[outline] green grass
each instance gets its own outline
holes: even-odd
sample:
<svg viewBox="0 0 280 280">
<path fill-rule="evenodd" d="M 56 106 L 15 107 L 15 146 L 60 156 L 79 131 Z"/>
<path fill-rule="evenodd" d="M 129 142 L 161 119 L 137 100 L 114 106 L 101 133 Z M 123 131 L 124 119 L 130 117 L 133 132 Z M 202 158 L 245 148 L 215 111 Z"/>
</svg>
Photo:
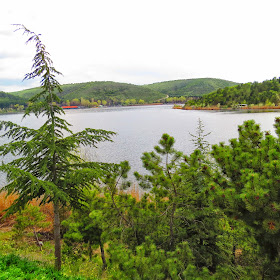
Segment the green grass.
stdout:
<svg viewBox="0 0 280 280">
<path fill-rule="evenodd" d="M 18 241 L 14 240 L 12 231 L 6 231 L 4 232 L 0 232 L 0 254 L 4 255 L 9 254 L 15 254 L 19 256 L 23 256 L 31 260 L 37 261 L 41 261 L 49 265 L 53 265 L 54 259 L 54 251 L 53 244 L 49 241 L 44 243 L 44 250 L 40 251 L 36 245 L 32 234 L 31 237 L 22 239 Z"/>
<path fill-rule="evenodd" d="M 33 235 L 27 236 L 22 240 L 16 241 L 14 240 L 12 231 L 0 231 L 0 280 L 4 279 L 83 279 L 87 279 L 91 280 L 102 279 L 107 279 L 107 272 L 102 271 L 102 262 L 100 257 L 97 253 L 90 261 L 87 255 L 80 258 L 72 258 L 63 253 L 62 271 L 58 274 L 53 270 L 54 260 L 54 247 L 53 242 L 49 241 L 44 243 L 42 252 L 35 244 Z M 32 278 L 34 273 L 35 278 Z M 26 266 L 28 270 L 25 269 Z"/>
</svg>

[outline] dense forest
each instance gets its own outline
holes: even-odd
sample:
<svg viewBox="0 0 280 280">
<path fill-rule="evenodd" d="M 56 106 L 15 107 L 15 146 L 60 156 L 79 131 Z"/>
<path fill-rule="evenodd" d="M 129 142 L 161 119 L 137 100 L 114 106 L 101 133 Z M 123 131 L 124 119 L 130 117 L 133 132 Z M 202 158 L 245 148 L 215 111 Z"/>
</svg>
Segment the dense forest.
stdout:
<svg viewBox="0 0 280 280">
<path fill-rule="evenodd" d="M 253 104 L 274 105 L 278 105 L 280 101 L 280 81 L 278 78 L 274 78 L 271 80 L 267 80 L 260 83 L 259 82 L 249 83 L 242 84 L 230 87 L 226 87 L 223 89 L 219 89 L 211 93 L 204 95 L 201 99 L 197 100 L 189 100 L 186 105 L 209 106 L 218 105 L 224 106 L 233 107 L 238 104 Z"/>
<path fill-rule="evenodd" d="M 0 91 L 0 108 L 6 108 L 11 106 L 12 105 L 25 105 L 27 101 L 26 99 L 16 96 L 14 96 L 10 94 L 5 93 Z"/>
</svg>

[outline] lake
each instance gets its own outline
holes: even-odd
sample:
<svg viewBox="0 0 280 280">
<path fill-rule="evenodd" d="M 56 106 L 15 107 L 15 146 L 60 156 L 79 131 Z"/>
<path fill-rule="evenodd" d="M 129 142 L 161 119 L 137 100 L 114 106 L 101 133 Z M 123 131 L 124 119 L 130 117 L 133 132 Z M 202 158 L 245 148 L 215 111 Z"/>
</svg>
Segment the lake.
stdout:
<svg viewBox="0 0 280 280">
<path fill-rule="evenodd" d="M 190 133 L 195 135 L 199 119 L 203 122 L 205 133 L 212 132 L 205 139 L 211 144 L 219 143 L 238 136 L 237 127 L 246 120 L 253 119 L 260 124 L 262 130 L 267 130 L 274 132 L 273 126 L 275 117 L 280 116 L 280 111 L 266 112 L 228 111 L 202 111 L 176 110 L 172 109 L 172 105 L 159 105 L 153 106 L 118 107 L 66 110 L 65 119 L 73 125 L 72 129 L 75 133 L 87 127 L 92 128 L 109 130 L 118 133 L 113 138 L 114 142 L 100 143 L 97 149 L 82 148 L 82 155 L 90 160 L 117 163 L 124 160 L 128 160 L 133 171 L 143 171 L 141 159 L 142 153 L 148 151 L 152 151 L 154 146 L 158 143 L 163 133 L 167 133 L 175 138 L 176 141 L 175 148 L 188 154 L 192 152 L 194 147 Z M 22 114 L 9 114 L 5 115 L 0 115 L 1 120 L 11 121 L 28 127 L 37 128 L 43 123 L 44 119 L 36 119 L 35 115 L 22 120 Z M 0 185 L 4 185 L 4 180 L 3 175 L 0 179 Z M 0 145 L 4 143 L 6 139 L 0 139 Z"/>
</svg>

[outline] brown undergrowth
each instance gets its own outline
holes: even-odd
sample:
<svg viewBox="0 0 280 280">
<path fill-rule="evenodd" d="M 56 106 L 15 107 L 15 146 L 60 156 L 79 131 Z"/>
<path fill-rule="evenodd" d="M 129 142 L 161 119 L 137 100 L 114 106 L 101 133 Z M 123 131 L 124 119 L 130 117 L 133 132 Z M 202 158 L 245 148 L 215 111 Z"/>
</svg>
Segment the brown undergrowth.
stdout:
<svg viewBox="0 0 280 280">
<path fill-rule="evenodd" d="M 134 184 L 133 185 L 133 186 L 129 188 L 130 189 L 126 191 L 126 193 L 131 195 L 133 197 L 138 201 L 140 201 L 143 195 L 143 191 L 140 189 L 138 185 Z"/>
<path fill-rule="evenodd" d="M 7 217 L 4 217 L 5 213 L 5 210 L 9 208 L 17 198 L 18 197 L 16 194 L 12 194 L 8 195 L 4 190 L 0 194 L 0 228 L 12 227 L 15 221 L 16 215 L 11 215 Z M 46 229 L 48 230 L 52 230 L 53 226 L 53 206 L 51 203 L 43 204 L 45 205 L 40 205 L 40 200 L 35 200 L 35 199 L 30 202 L 31 205 L 35 206 L 39 206 L 42 213 L 46 214 L 46 221 L 50 222 L 50 226 Z"/>
<path fill-rule="evenodd" d="M 0 193 L 0 229 L 5 228 L 12 227 L 15 221 L 15 219 L 16 215 L 12 215 L 8 217 L 4 217 L 5 211 L 5 210 L 11 206 L 13 202 L 19 197 L 15 194 L 7 195 L 7 192 L 3 191 L 1 192 Z M 30 202 L 31 205 L 35 206 L 39 206 L 42 213 L 46 214 L 46 221 L 51 223 L 50 224 L 50 225 L 47 229 L 47 231 L 51 231 L 53 228 L 53 207 L 52 203 L 48 203 L 46 204 L 40 205 L 41 200 L 40 199 L 36 200 L 35 199 Z M 137 185 L 133 185 L 130 189 L 125 192 L 131 195 L 138 201 L 140 200 L 143 194 L 142 192 Z M 67 218 L 67 216 L 69 216 L 71 212 L 68 210 L 64 210 L 62 214 L 62 219 Z"/>
</svg>

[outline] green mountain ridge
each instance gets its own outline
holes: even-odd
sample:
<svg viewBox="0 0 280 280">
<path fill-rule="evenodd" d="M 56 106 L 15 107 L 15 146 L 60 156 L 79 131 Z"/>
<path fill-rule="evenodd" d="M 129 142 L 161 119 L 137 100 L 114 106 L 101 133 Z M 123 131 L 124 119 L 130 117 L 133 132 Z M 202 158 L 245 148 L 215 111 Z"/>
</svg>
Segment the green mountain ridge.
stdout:
<svg viewBox="0 0 280 280">
<path fill-rule="evenodd" d="M 145 87 L 161 92 L 170 96 L 170 97 L 191 96 L 201 96 L 209 93 L 221 88 L 229 87 L 234 86 L 240 84 L 235 82 L 220 79 L 212 78 L 198 78 L 196 79 L 186 79 L 170 81 L 161 82 L 148 85 Z"/>
<path fill-rule="evenodd" d="M 168 81 L 150 84 L 148 85 L 138 85 L 108 81 L 100 81 L 79 83 L 67 84 L 61 85 L 62 91 L 61 93 L 57 93 L 63 102 L 70 101 L 74 99 L 79 99 L 83 98 L 91 101 L 104 100 L 108 101 L 108 105 L 119 104 L 124 100 L 130 99 L 143 100 L 147 103 L 162 101 L 168 96 L 172 97 L 187 96 L 200 96 L 213 91 L 219 88 L 223 88 L 228 86 L 237 85 L 237 83 L 232 82 L 220 79 L 208 78 L 201 78 L 197 79 L 191 79 Z M 13 105 L 16 96 L 21 104 L 41 91 L 40 87 L 34 88 L 8 93 L 5 92 L 7 100 L 10 100 Z M 4 107 L 2 103 L 0 98 L 0 107 Z"/>
<path fill-rule="evenodd" d="M 148 88 L 132 84 L 112 82 L 108 81 L 104 82 L 97 81 L 95 82 L 78 83 L 61 85 L 62 92 L 57 94 L 63 101 L 70 100 L 77 98 L 84 98 L 89 100 L 93 98 L 95 100 L 114 100 L 137 99 L 137 100 L 142 99 L 148 102 L 154 102 L 165 97 L 164 94 Z M 16 92 L 11 92 L 10 94 L 23 97 L 28 99 L 40 92 L 40 88 L 34 88 Z"/>
<path fill-rule="evenodd" d="M 26 103 L 26 99 L 22 98 L 18 96 L 15 96 L 11 94 L 0 91 L 0 108 L 10 107 L 8 106 L 18 104 L 22 105 Z"/>
</svg>

